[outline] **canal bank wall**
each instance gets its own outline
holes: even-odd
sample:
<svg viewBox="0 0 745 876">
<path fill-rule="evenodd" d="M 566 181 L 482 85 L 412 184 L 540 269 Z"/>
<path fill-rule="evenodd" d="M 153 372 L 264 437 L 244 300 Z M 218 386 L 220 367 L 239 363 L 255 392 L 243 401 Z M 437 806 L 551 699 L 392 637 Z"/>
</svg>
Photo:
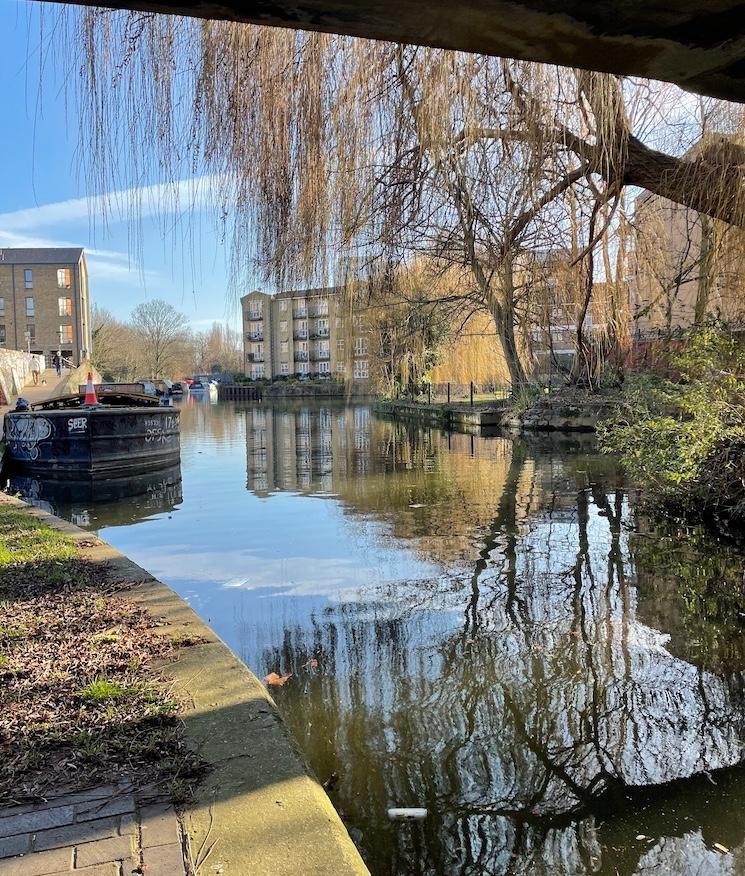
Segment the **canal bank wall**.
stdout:
<svg viewBox="0 0 745 876">
<path fill-rule="evenodd" d="M 598 423 L 610 416 L 615 409 L 616 401 L 603 396 L 583 395 L 566 396 L 558 394 L 540 401 L 523 410 L 517 410 L 505 400 L 478 403 L 472 406 L 465 404 L 431 404 L 400 400 L 380 400 L 374 406 L 376 412 L 398 419 L 430 425 L 452 430 L 478 433 L 483 430 L 502 430 L 513 433 L 526 432 L 565 432 L 594 433 Z"/>
<path fill-rule="evenodd" d="M 125 588 L 117 591 L 159 620 L 164 635 L 190 644 L 157 668 L 169 682 L 173 694 L 185 704 L 180 716 L 187 740 L 211 769 L 183 814 L 197 876 L 216 873 L 229 876 L 367 876 L 368 871 L 331 802 L 294 743 L 266 689 L 253 674 L 177 594 L 103 540 L 55 516 L 10 496 L 0 494 L 0 503 L 14 505 L 77 541 L 83 559 L 101 566 L 102 579 Z"/>
<path fill-rule="evenodd" d="M 15 398 L 22 394 L 22 388 L 32 380 L 32 370 L 35 362 L 40 373 L 44 370 L 44 356 L 8 349 L 0 349 L 0 407 L 9 406 L 15 402 Z"/>
</svg>

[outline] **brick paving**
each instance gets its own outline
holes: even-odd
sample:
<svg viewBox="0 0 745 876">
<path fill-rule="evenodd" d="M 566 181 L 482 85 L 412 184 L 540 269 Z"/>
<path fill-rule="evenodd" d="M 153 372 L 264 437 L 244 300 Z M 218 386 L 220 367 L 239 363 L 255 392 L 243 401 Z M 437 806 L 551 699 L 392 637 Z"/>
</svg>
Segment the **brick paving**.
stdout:
<svg viewBox="0 0 745 876">
<path fill-rule="evenodd" d="M 62 876 L 73 873 L 89 876 L 130 876 L 135 873 L 150 876 L 191 876 L 191 868 L 185 861 L 184 852 L 187 847 L 181 825 L 173 808 L 167 801 L 119 787 L 107 786 L 71 793 L 60 793 L 42 803 L 0 808 L 0 876 Z"/>
</svg>

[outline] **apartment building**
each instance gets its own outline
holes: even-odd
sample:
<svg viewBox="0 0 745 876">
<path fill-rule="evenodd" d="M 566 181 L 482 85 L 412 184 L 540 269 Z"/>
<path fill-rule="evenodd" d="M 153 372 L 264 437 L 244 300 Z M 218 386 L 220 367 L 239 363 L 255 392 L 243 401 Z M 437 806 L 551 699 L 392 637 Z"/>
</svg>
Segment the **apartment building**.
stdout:
<svg viewBox="0 0 745 876">
<path fill-rule="evenodd" d="M 62 356 L 77 364 L 91 351 L 91 337 L 87 268 L 83 248 L 0 248 L 0 347 L 27 351 L 44 355 L 48 365 L 56 351 L 61 351 Z"/>
<path fill-rule="evenodd" d="M 244 343 L 244 373 L 251 379 L 274 379 L 287 377 L 351 379 L 361 384 L 370 378 L 369 337 L 362 318 L 355 314 L 350 327 L 342 291 L 339 287 L 288 291 L 272 295 L 255 290 L 241 299 Z"/>
</svg>

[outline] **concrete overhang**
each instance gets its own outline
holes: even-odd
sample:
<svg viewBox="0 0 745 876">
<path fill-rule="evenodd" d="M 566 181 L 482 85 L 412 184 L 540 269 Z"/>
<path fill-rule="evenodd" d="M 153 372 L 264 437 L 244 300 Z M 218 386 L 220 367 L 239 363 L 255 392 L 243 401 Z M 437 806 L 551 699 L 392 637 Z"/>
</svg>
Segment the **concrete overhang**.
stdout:
<svg viewBox="0 0 745 876">
<path fill-rule="evenodd" d="M 745 103 L 745 3 L 740 0 L 560 0 L 461 0 L 249 0 L 110 0 L 104 6 L 295 28 L 446 48 L 672 81 L 687 90 Z"/>
</svg>

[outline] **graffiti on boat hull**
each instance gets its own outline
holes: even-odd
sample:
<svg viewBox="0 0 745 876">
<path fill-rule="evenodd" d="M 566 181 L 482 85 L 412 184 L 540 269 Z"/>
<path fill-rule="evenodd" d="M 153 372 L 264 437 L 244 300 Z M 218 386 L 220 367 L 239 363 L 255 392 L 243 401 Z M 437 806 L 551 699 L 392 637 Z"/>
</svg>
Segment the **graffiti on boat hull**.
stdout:
<svg viewBox="0 0 745 876">
<path fill-rule="evenodd" d="M 39 443 L 49 439 L 52 434 L 52 424 L 47 418 L 36 415 L 20 415 L 6 418 L 8 421 L 6 435 L 8 442 L 17 458 L 33 461 L 39 458 Z"/>
</svg>

